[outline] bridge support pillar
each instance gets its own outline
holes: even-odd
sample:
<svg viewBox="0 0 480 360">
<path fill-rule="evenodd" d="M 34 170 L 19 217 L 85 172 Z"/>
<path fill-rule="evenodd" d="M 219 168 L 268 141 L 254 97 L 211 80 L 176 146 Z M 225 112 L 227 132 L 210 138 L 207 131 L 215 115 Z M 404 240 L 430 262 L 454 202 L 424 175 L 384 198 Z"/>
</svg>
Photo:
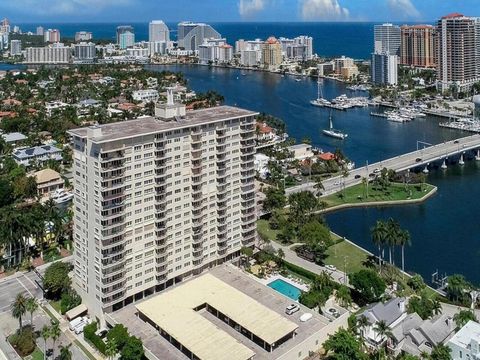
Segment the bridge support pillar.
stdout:
<svg viewBox="0 0 480 360">
<path fill-rule="evenodd" d="M 464 154 L 462 153 L 460 157 L 459 164 L 459 165 L 463 165 L 465 164 L 464 159 Z"/>
<path fill-rule="evenodd" d="M 477 150 L 476 153 L 475 159 L 476 161 L 480 161 L 480 150 Z"/>
<path fill-rule="evenodd" d="M 427 164 L 423 170 L 424 175 L 425 174 L 428 174 L 429 172 L 428 165 L 430 164 Z"/>
<path fill-rule="evenodd" d="M 442 164 L 441 167 L 443 169 L 447 169 L 446 160 L 447 159 L 444 159 Z"/>
</svg>

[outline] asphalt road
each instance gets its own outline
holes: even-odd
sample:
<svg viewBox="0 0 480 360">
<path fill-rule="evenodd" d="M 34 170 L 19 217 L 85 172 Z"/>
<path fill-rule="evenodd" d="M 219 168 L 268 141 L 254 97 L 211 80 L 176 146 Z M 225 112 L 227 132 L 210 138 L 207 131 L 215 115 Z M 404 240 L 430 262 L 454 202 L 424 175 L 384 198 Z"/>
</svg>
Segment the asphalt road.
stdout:
<svg viewBox="0 0 480 360">
<path fill-rule="evenodd" d="M 416 167 L 425 166 L 433 162 L 438 161 L 453 156 L 457 156 L 463 152 L 480 149 L 480 134 L 470 136 L 439 144 L 423 149 L 395 157 L 350 171 L 347 177 L 339 176 L 327 179 L 322 182 L 325 189 L 322 192 L 324 197 L 339 191 L 344 187 L 350 187 L 361 183 L 363 178 L 368 178 L 374 171 L 378 172 L 384 168 L 390 169 L 397 172 L 402 171 Z M 315 191 L 315 183 L 312 182 L 285 189 L 287 196 L 290 194 L 305 191 Z"/>
<path fill-rule="evenodd" d="M 23 274 L 19 274 L 2 281 L 0 279 L 0 314 L 10 311 L 11 306 L 17 294 L 21 293 L 27 296 L 31 296 L 39 299 L 43 299 L 43 293 L 36 281 L 41 282 L 40 278 L 33 272 Z"/>
</svg>

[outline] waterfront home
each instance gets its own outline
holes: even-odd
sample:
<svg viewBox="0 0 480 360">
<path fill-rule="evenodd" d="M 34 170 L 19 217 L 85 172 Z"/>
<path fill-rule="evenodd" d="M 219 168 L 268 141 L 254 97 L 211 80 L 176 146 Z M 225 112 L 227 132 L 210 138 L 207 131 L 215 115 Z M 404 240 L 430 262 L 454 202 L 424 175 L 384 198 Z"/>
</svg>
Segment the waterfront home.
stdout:
<svg viewBox="0 0 480 360">
<path fill-rule="evenodd" d="M 34 176 L 37 184 L 37 191 L 40 196 L 47 196 L 52 193 L 59 189 L 64 189 L 64 181 L 59 173 L 51 169 L 44 169 L 34 173 L 32 176 Z"/>
<path fill-rule="evenodd" d="M 265 123 L 258 123 L 257 121 L 256 125 L 257 141 L 265 142 L 269 142 L 275 140 L 276 136 L 275 130 L 271 127 L 269 126 Z"/>
<path fill-rule="evenodd" d="M 16 150 L 12 153 L 13 158 L 17 164 L 27 166 L 33 165 L 34 162 L 41 163 L 45 162 L 49 160 L 62 161 L 62 150 L 54 146 L 48 145 L 43 145 L 24 149 L 20 149 Z"/>
<path fill-rule="evenodd" d="M 459 360 L 470 359 L 472 360 L 480 358 L 480 324 L 474 321 L 470 321 L 462 327 L 446 344 L 451 350 L 451 356 L 452 360 Z"/>
<path fill-rule="evenodd" d="M 145 104 L 151 102 L 157 102 L 159 98 L 159 94 L 157 90 L 148 89 L 146 90 L 138 90 L 133 92 L 132 95 L 133 100 L 138 101 L 139 101 Z"/>
<path fill-rule="evenodd" d="M 312 146 L 308 144 L 299 144 L 291 146 L 290 146 L 286 149 L 293 154 L 293 159 L 301 161 L 314 156 L 312 149 Z"/>
<path fill-rule="evenodd" d="M 418 314 L 414 313 L 409 315 L 399 324 L 391 329 L 393 337 L 388 340 L 387 344 L 389 349 L 396 355 L 403 353 L 407 353 L 418 357 L 422 353 L 426 353 L 430 354 L 434 346 L 441 344 L 453 334 L 455 330 L 455 324 L 452 318 L 448 315 L 442 315 L 436 316 L 432 319 L 422 320 Z"/>
<path fill-rule="evenodd" d="M 322 153 L 317 155 L 318 159 L 322 161 L 328 161 L 335 160 L 335 154 L 334 154 L 330 152 L 325 152 L 327 153 Z"/>
<path fill-rule="evenodd" d="M 9 144 L 15 144 L 22 141 L 26 140 L 27 138 L 24 134 L 17 132 L 11 132 L 13 133 L 8 133 L 2 134 L 2 136 L 5 142 Z"/>
</svg>

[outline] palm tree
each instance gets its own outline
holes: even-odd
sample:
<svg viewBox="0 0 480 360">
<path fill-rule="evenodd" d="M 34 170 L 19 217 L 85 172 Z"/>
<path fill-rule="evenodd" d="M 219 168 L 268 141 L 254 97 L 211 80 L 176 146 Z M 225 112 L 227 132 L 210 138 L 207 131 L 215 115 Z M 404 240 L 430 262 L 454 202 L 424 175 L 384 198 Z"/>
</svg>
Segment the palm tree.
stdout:
<svg viewBox="0 0 480 360">
<path fill-rule="evenodd" d="M 26 300 L 25 309 L 30 313 L 31 317 L 31 325 L 33 329 L 33 314 L 38 308 L 38 303 L 36 299 L 32 297 L 31 297 Z"/>
<path fill-rule="evenodd" d="M 50 338 L 51 334 L 50 328 L 48 325 L 44 325 L 41 331 L 41 336 L 44 341 L 44 359 L 46 359 L 47 341 Z"/>
<path fill-rule="evenodd" d="M 70 350 L 71 344 L 71 343 L 66 346 L 60 346 L 60 355 L 59 360 L 72 360 L 72 354 Z"/>
<path fill-rule="evenodd" d="M 335 297 L 342 307 L 346 308 L 351 305 L 352 301 L 350 291 L 348 287 L 344 285 L 340 285 L 335 294 Z"/>
<path fill-rule="evenodd" d="M 442 313 L 442 306 L 440 301 L 435 297 L 436 298 L 431 299 L 432 303 L 432 310 L 434 314 L 434 315 L 438 315 Z"/>
<path fill-rule="evenodd" d="M 366 192 L 365 194 L 366 194 L 365 198 L 368 199 L 368 188 L 369 182 L 367 178 L 363 177 L 362 178 L 362 184 Z"/>
<path fill-rule="evenodd" d="M 389 337 L 390 339 L 393 335 L 389 327 L 384 320 L 382 320 L 377 322 L 374 328 L 374 330 L 381 339 L 386 337 L 386 341 Z"/>
<path fill-rule="evenodd" d="M 106 344 L 105 355 L 106 355 L 108 360 L 113 359 L 115 359 L 114 358 L 118 351 L 117 346 L 115 339 L 108 339 Z"/>
<path fill-rule="evenodd" d="M 319 196 L 320 195 L 322 190 L 325 190 L 324 186 L 320 177 L 318 177 L 315 179 L 315 183 L 314 187 L 317 191 L 317 194 L 315 195 Z"/>
<path fill-rule="evenodd" d="M 283 249 L 279 248 L 277 251 L 277 255 L 276 253 L 278 259 L 279 259 L 280 266 L 283 266 L 283 261 L 285 257 L 285 251 L 284 253 Z"/>
<path fill-rule="evenodd" d="M 25 314 L 27 310 L 26 309 L 26 304 L 27 300 L 22 293 L 18 293 L 12 305 L 12 315 L 14 318 L 19 320 L 19 331 L 21 331 L 22 327 L 22 318 Z"/>
<path fill-rule="evenodd" d="M 473 321 L 477 321 L 474 313 L 470 310 L 462 310 L 455 314 L 453 318 L 456 324 L 458 329 L 462 328 L 467 322 L 471 320 Z"/>
<path fill-rule="evenodd" d="M 57 340 L 60 336 L 61 332 L 58 321 L 53 321 L 51 322 L 50 335 L 51 339 L 52 337 L 53 343 L 53 356 L 55 353 L 55 344 Z M 52 357 L 55 358 L 55 356 Z"/>
<path fill-rule="evenodd" d="M 357 322 L 356 324 L 359 329 L 360 329 L 361 333 L 360 335 L 363 336 L 363 334 L 365 330 L 370 324 L 368 319 L 365 315 L 361 315 L 361 316 L 357 318 Z"/>
<path fill-rule="evenodd" d="M 394 265 L 394 251 L 395 247 L 397 244 L 398 240 L 398 236 L 400 229 L 400 225 L 396 221 L 391 218 L 387 220 L 386 227 L 386 243 L 388 244 L 389 248 L 389 263 L 393 265 Z M 393 250 L 393 259 L 392 256 L 392 248 Z"/>
<path fill-rule="evenodd" d="M 344 199 L 346 199 L 346 179 L 349 175 L 349 173 L 348 169 L 345 168 L 342 173 L 343 181 L 343 191 Z"/>
<path fill-rule="evenodd" d="M 380 270 L 381 272 L 382 259 L 382 248 L 386 241 L 386 229 L 385 222 L 379 220 L 378 219 L 375 225 L 371 230 L 372 240 L 372 242 L 378 247 L 379 255 L 378 259 L 379 263 Z"/>
<path fill-rule="evenodd" d="M 397 239 L 397 244 L 401 246 L 402 267 L 402 269 L 403 273 L 405 271 L 404 262 L 404 249 L 405 245 L 411 245 L 411 241 L 410 234 L 407 230 L 401 229 L 398 234 Z"/>
</svg>

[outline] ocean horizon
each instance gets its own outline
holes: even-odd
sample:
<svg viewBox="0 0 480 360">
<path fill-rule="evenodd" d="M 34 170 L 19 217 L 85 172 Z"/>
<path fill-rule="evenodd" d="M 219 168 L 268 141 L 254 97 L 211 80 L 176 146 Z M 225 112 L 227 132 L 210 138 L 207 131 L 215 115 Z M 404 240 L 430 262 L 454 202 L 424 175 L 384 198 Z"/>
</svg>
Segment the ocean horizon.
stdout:
<svg viewBox="0 0 480 360">
<path fill-rule="evenodd" d="M 234 45 L 236 40 L 242 39 L 251 40 L 259 38 L 265 39 L 271 36 L 291 38 L 302 35 L 313 36 L 314 53 L 321 56 L 330 57 L 345 55 L 357 59 L 368 59 L 373 48 L 373 26 L 382 22 L 214 22 L 209 23 L 227 40 L 229 44 Z M 24 32 L 30 31 L 35 32 L 37 25 L 46 28 L 59 28 L 62 37 L 73 38 L 76 31 L 89 31 L 93 33 L 94 40 L 115 40 L 115 30 L 118 25 L 133 25 L 135 32 L 136 41 L 148 41 L 148 22 L 115 22 L 93 23 L 83 22 L 73 23 L 17 23 Z M 171 30 L 171 39 L 176 40 L 177 22 L 165 22 Z"/>
</svg>

